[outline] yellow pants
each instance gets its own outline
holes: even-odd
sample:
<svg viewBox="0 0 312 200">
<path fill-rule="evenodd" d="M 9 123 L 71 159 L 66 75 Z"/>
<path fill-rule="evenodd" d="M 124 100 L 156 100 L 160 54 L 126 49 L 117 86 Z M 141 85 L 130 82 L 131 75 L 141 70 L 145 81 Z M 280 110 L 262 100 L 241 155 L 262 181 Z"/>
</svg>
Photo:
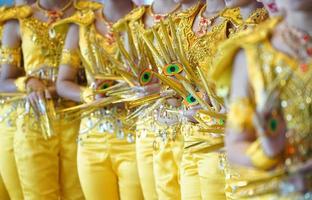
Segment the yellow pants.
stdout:
<svg viewBox="0 0 312 200">
<path fill-rule="evenodd" d="M 18 119 L 17 122 L 18 131 L 14 143 L 15 155 L 25 200 L 56 200 L 60 199 L 65 200 L 80 200 L 84 199 L 82 191 L 79 182 L 76 160 L 77 147 L 76 140 L 79 129 L 79 122 L 74 123 L 70 123 L 64 119 L 54 121 L 53 125 L 56 135 L 49 139 L 45 140 L 42 135 L 37 123 L 33 123 L 35 119 L 27 115 Z"/>
<path fill-rule="evenodd" d="M 141 189 L 137 170 L 137 166 L 135 152 L 135 143 L 130 143 L 124 138 L 117 138 L 114 131 L 111 133 L 100 131 L 103 122 L 99 122 L 95 127 L 91 129 L 85 134 L 81 134 L 79 137 L 78 154 L 78 167 L 79 175 L 84 194 L 87 200 L 114 200 L 118 199 L 127 200 L 139 200 L 143 199 L 143 195 Z M 83 119 L 81 126 L 81 131 L 90 123 Z"/>
<path fill-rule="evenodd" d="M 198 131 L 198 127 L 189 123 L 183 123 L 181 130 L 184 135 L 184 148 L 181 165 L 181 191 L 183 200 L 226 200 L 225 191 L 225 178 L 223 170 L 220 167 L 220 156 L 218 152 L 208 152 L 204 149 L 195 151 L 191 148 L 186 148 L 193 144 L 199 142 L 200 135 Z"/>
<path fill-rule="evenodd" d="M 180 133 L 180 125 L 164 126 L 157 124 L 156 137 L 154 143 L 154 148 L 153 159 L 155 179 L 156 185 L 156 189 L 159 199 L 164 200 L 177 200 L 181 198 L 179 178 L 179 169 L 181 161 L 182 152 L 183 146 L 183 141 L 182 137 Z"/>
<path fill-rule="evenodd" d="M 10 200 L 10 198 L 7 191 L 5 187 L 1 176 L 0 177 L 0 199 L 3 200 Z"/>
<path fill-rule="evenodd" d="M 154 138 L 155 138 L 154 134 L 151 130 L 151 120 L 147 120 L 139 119 L 137 125 L 137 131 L 136 150 L 136 154 L 138 166 L 138 171 L 141 185 L 144 197 L 145 200 L 156 200 L 158 199 L 156 190 L 155 181 L 153 162 L 153 146 Z"/>
<path fill-rule="evenodd" d="M 212 199 L 219 200 L 226 200 L 224 189 L 225 185 L 224 175 L 219 167 L 219 157 L 218 153 L 189 153 L 187 152 L 183 154 L 181 169 L 181 183 L 182 199 L 189 200 L 208 200 Z"/>
<path fill-rule="evenodd" d="M 17 171 L 16 163 L 14 153 L 13 144 L 14 138 L 16 131 L 15 121 L 16 117 L 15 107 L 12 105 L 6 105 L 8 106 L 1 107 L 0 116 L 1 119 L 0 126 L 0 173 L 2 176 L 3 182 L 9 194 L 11 200 L 19 200 L 23 199 L 23 194 L 19 178 Z M 10 113 L 7 117 L 3 117 L 3 115 L 7 114 Z"/>
</svg>

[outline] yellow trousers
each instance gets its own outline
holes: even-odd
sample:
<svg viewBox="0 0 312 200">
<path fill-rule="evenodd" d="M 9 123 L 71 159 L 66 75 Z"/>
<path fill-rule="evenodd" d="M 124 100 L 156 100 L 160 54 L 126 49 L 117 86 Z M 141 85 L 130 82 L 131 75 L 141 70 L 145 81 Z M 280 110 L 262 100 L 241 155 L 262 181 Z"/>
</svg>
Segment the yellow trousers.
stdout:
<svg viewBox="0 0 312 200">
<path fill-rule="evenodd" d="M 83 200 L 84 198 L 79 182 L 76 160 L 77 147 L 76 140 L 79 129 L 79 122 L 69 122 L 64 119 L 54 121 L 52 125 L 55 131 L 55 136 L 47 140 L 43 138 L 41 130 L 30 115 L 27 115 L 18 119 L 17 122 L 18 131 L 14 143 L 15 155 L 25 200 Z"/>
<path fill-rule="evenodd" d="M 157 127 L 155 132 L 156 136 L 153 146 L 154 146 L 153 161 L 156 186 L 156 190 L 158 195 L 158 198 L 162 200 L 177 200 L 181 198 L 179 176 L 179 169 L 181 161 L 182 152 L 183 146 L 183 139 L 180 133 L 180 125 L 163 126 L 159 124 L 155 124 Z"/>
<path fill-rule="evenodd" d="M 208 152 L 203 149 L 192 152 L 192 148 L 187 148 L 196 143 L 200 142 L 200 135 L 198 131 L 199 128 L 191 123 L 183 123 L 181 130 L 184 135 L 184 148 L 181 165 L 181 191 L 183 200 L 226 200 L 225 191 L 225 178 L 223 170 L 220 167 L 220 154 L 217 152 Z"/>
<path fill-rule="evenodd" d="M 10 200 L 10 198 L 4 184 L 1 175 L 0 178 L 0 199 L 3 200 Z"/>
<path fill-rule="evenodd" d="M 182 199 L 189 200 L 208 200 L 212 199 L 219 200 L 226 200 L 224 189 L 225 185 L 224 175 L 219 166 L 219 157 L 218 153 L 191 153 L 187 152 L 183 154 L 181 169 L 181 183 Z"/>
<path fill-rule="evenodd" d="M 156 190 L 155 181 L 153 162 L 153 146 L 154 138 L 155 138 L 154 134 L 151 130 L 151 120 L 147 120 L 139 119 L 137 125 L 136 155 L 137 159 L 138 167 L 138 171 L 141 185 L 143 194 L 145 200 L 157 200 L 158 198 Z"/>
<path fill-rule="evenodd" d="M 102 125 L 107 122 L 104 119 L 105 122 L 100 122 L 86 133 L 79 136 L 78 155 L 78 167 L 79 175 L 84 194 L 87 200 L 114 200 L 118 199 L 125 200 L 139 200 L 143 199 L 143 195 L 141 189 L 137 170 L 137 166 L 135 152 L 135 143 L 130 143 L 124 138 L 117 138 L 114 132 L 105 132 L 100 130 Z M 91 123 L 85 120 L 81 124 L 81 130 L 85 129 Z"/>
<path fill-rule="evenodd" d="M 0 116 L 1 120 L 0 125 L 0 131 L 1 129 L 0 136 L 0 173 L 2 176 L 3 182 L 11 200 L 19 200 L 23 199 L 23 194 L 18 174 L 16 164 L 14 153 L 13 144 L 14 138 L 16 131 L 15 121 L 16 117 L 16 108 L 12 105 L 8 105 L 1 107 Z M 4 117 L 5 114 L 8 117 Z"/>
</svg>

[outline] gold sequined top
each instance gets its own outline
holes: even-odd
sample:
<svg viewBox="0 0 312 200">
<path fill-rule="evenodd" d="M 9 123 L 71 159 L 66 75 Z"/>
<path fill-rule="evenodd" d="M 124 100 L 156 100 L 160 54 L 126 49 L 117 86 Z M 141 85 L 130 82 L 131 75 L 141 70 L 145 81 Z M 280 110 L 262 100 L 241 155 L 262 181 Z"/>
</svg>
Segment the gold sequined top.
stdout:
<svg viewBox="0 0 312 200">
<path fill-rule="evenodd" d="M 258 26 L 252 34 L 242 34 L 235 38 L 231 39 L 222 46 L 223 54 L 218 59 L 216 70 L 211 76 L 216 82 L 219 88 L 228 92 L 231 84 L 231 75 L 234 57 L 239 50 L 243 49 L 247 57 L 249 82 L 253 92 L 246 100 L 253 103 L 246 103 L 246 101 L 238 101 L 240 108 L 249 107 L 249 115 L 256 111 L 255 105 L 263 105 L 266 96 L 274 91 L 280 92 L 279 98 L 279 102 L 287 127 L 288 131 L 286 135 L 288 143 L 285 153 L 285 158 L 284 167 L 299 165 L 312 157 L 312 134 L 311 119 L 312 115 L 311 110 L 311 95 L 312 89 L 309 81 L 312 77 L 312 70 L 311 72 L 312 63 L 307 63 L 307 68 L 302 68 L 300 60 L 297 59 L 277 50 L 271 43 L 271 36 L 276 27 L 280 22 L 282 18 L 273 18 Z M 239 112 L 245 112 L 237 109 L 235 116 L 228 119 L 230 124 L 253 126 L 253 121 Z"/>
<path fill-rule="evenodd" d="M 73 23 L 79 25 L 79 53 L 82 57 L 81 59 L 82 63 L 86 69 L 88 76 L 89 77 L 99 74 L 106 75 L 114 75 L 117 73 L 114 69 L 116 63 L 111 62 L 109 57 L 113 57 L 114 60 L 121 61 L 120 54 L 115 37 L 110 37 L 101 35 L 96 29 L 95 22 L 95 12 L 104 7 L 100 4 L 93 2 L 84 2 L 83 6 L 76 5 L 79 9 L 73 16 L 57 23 L 56 27 L 63 24 Z M 118 34 L 126 30 L 125 24 L 132 20 L 136 19 L 136 13 L 137 9 L 134 9 L 133 11 L 112 25 L 112 30 Z M 61 63 L 65 64 L 76 65 L 73 63 L 68 63 L 72 61 L 69 56 L 66 58 L 64 50 Z M 89 79 L 89 84 L 92 83 L 90 77 Z M 79 67 L 77 64 L 75 67 Z"/>
<path fill-rule="evenodd" d="M 246 30 L 254 28 L 254 27 L 268 19 L 269 17 L 267 10 L 264 8 L 258 8 L 250 14 L 246 20 L 243 20 L 243 18 L 241 16 L 233 18 L 233 14 L 232 16 L 230 12 L 229 14 L 231 15 L 225 15 L 226 17 L 231 18 L 234 26 L 230 31 L 230 37 L 235 36 L 236 34 Z"/>
<path fill-rule="evenodd" d="M 183 41 L 184 48 L 187 53 L 188 58 L 190 63 L 194 66 L 198 65 L 202 68 L 206 68 L 211 66 L 213 57 L 217 50 L 218 44 L 228 38 L 228 31 L 231 26 L 241 19 L 240 18 L 239 9 L 225 9 L 220 12 L 219 17 L 223 19 L 219 25 L 213 26 L 212 30 L 201 36 L 197 36 L 193 30 L 194 22 L 197 16 L 202 9 L 205 9 L 206 5 L 202 6 L 200 4 L 186 13 L 181 13 L 177 15 L 179 23 L 178 26 L 178 33 L 180 34 Z"/>
<path fill-rule="evenodd" d="M 67 26 L 61 26 L 51 35 L 49 31 L 51 26 L 47 22 L 43 22 L 37 19 L 32 15 L 26 18 L 19 19 L 20 23 L 20 29 L 21 35 L 22 45 L 21 45 L 24 63 L 24 68 L 28 76 L 34 76 L 51 81 L 55 81 L 63 47 L 67 31 Z"/>
</svg>

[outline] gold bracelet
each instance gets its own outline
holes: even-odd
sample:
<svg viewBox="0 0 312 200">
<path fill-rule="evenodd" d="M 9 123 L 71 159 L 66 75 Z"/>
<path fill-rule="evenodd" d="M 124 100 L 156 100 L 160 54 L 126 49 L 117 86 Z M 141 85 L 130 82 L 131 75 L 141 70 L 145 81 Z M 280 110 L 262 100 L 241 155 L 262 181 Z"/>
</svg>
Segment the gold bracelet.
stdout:
<svg viewBox="0 0 312 200">
<path fill-rule="evenodd" d="M 79 50 L 75 50 L 63 49 L 61 58 L 60 65 L 67 65 L 71 66 L 75 68 L 79 68 L 81 66 L 81 62 L 80 57 L 78 51 Z"/>
<path fill-rule="evenodd" d="M 16 87 L 18 92 L 26 92 L 26 87 L 27 81 L 28 81 L 30 77 L 22 76 L 24 77 L 20 77 L 15 80 L 14 83 Z"/>
<path fill-rule="evenodd" d="M 246 153 L 250 158 L 253 165 L 258 168 L 264 170 L 268 170 L 277 165 L 280 159 L 279 158 L 279 157 L 272 158 L 266 155 L 261 144 L 260 139 L 257 139 L 256 141 L 252 143 L 250 147 L 248 148 Z"/>
<path fill-rule="evenodd" d="M 80 97 L 81 102 L 88 103 L 90 103 L 94 101 L 94 91 L 90 88 L 81 88 Z"/>
<path fill-rule="evenodd" d="M 13 48 L 3 47 L 3 45 L 0 49 L 0 64 L 5 64 L 16 65 L 17 67 L 21 67 L 21 48 Z"/>
<path fill-rule="evenodd" d="M 231 103 L 230 108 L 228 115 L 227 123 L 228 123 L 230 127 L 240 132 L 244 130 L 250 130 L 254 129 L 253 121 L 253 117 L 255 112 L 253 107 L 249 99 L 245 98 L 241 98 Z"/>
</svg>

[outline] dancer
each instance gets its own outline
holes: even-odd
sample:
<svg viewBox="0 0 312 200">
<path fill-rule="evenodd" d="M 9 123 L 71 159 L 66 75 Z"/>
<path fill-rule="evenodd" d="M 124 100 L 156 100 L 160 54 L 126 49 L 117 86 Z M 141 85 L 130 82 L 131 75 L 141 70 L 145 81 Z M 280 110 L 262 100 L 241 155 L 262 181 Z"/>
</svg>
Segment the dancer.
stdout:
<svg viewBox="0 0 312 200">
<path fill-rule="evenodd" d="M 132 11 L 134 6 L 130 0 L 126 1 L 117 0 L 109 0 L 98 4 L 88 2 L 81 6 L 74 16 L 58 23 L 57 27 L 63 24 L 71 23 L 63 50 L 57 86 L 57 91 L 62 97 L 89 105 L 82 113 L 76 116 L 82 116 L 78 146 L 78 167 L 79 175 L 85 197 L 89 200 L 104 199 L 110 200 L 119 199 L 143 199 L 142 192 L 138 175 L 135 151 L 135 138 L 134 133 L 125 122 L 127 114 L 124 104 L 112 104 L 116 99 L 107 97 L 104 93 L 99 94 L 98 91 L 103 90 L 110 90 L 109 86 L 115 87 L 121 85 L 126 86 L 119 74 L 114 69 L 118 68 L 112 60 L 116 62 L 120 62 L 118 57 L 119 51 L 114 31 L 118 32 L 118 37 L 126 37 L 126 32 L 123 25 L 129 20 L 135 20 L 139 18 L 141 9 Z M 76 81 L 81 63 L 84 67 L 88 80 L 87 86 L 79 85 Z"/>
<path fill-rule="evenodd" d="M 279 17 L 274 18 L 258 26 L 253 33 L 240 35 L 237 39 L 232 39 L 225 43 L 222 49 L 227 61 L 221 61 L 221 56 L 217 66 L 219 72 L 213 74 L 219 88 L 229 91 L 230 109 L 226 139 L 229 160 L 232 164 L 237 177 L 233 179 L 232 186 L 237 188 L 232 197 L 242 199 L 303 199 L 309 195 L 303 193 L 311 191 L 310 184 L 311 159 L 309 142 L 309 127 L 306 123 L 310 116 L 309 109 L 310 105 L 307 100 L 309 95 L 309 85 L 307 81 L 311 76 L 310 70 L 311 62 L 310 48 L 311 26 L 309 19 L 311 15 L 311 1 L 288 1 L 278 2 L 278 8 L 286 11 L 286 17 L 283 19 Z M 245 181 L 244 185 L 238 185 L 238 181 Z M 225 75 L 218 78 L 216 75 L 221 73 Z"/>
</svg>

